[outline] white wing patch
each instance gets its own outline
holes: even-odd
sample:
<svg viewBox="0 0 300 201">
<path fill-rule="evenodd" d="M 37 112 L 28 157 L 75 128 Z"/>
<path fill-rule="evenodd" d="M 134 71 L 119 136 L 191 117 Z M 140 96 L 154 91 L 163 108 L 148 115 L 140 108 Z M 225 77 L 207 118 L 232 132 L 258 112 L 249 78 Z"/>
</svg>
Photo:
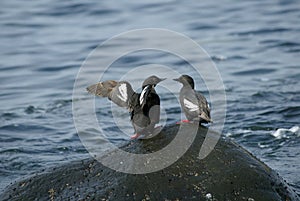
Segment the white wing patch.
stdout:
<svg viewBox="0 0 300 201">
<path fill-rule="evenodd" d="M 184 99 L 183 102 L 184 102 L 184 106 L 186 107 L 191 111 L 195 111 L 199 110 L 199 106 L 186 99 Z"/>
<path fill-rule="evenodd" d="M 126 102 L 128 97 L 127 92 L 127 88 L 126 83 L 121 84 L 118 88 L 119 91 L 121 93 L 116 95 L 123 101 Z"/>
<path fill-rule="evenodd" d="M 149 87 L 150 86 L 147 86 L 142 90 L 139 100 L 141 106 L 144 100 L 144 96 L 146 92 Z"/>
</svg>

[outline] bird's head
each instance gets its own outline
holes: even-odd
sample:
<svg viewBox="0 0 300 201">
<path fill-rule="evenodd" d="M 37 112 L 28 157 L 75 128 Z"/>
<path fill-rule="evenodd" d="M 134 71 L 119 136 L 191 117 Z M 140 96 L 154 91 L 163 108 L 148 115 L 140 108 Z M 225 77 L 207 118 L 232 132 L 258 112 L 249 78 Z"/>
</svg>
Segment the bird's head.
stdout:
<svg viewBox="0 0 300 201">
<path fill-rule="evenodd" d="M 153 75 L 149 77 L 145 79 L 145 80 L 142 85 L 142 88 L 146 87 L 148 85 L 152 85 L 150 86 L 154 87 L 160 82 L 166 79 L 167 78 L 160 78 L 154 75 Z"/>
<path fill-rule="evenodd" d="M 183 84 L 183 86 L 190 86 L 193 90 L 194 88 L 194 82 L 193 78 L 188 75 L 183 75 L 178 78 L 172 80 L 179 82 Z"/>
</svg>

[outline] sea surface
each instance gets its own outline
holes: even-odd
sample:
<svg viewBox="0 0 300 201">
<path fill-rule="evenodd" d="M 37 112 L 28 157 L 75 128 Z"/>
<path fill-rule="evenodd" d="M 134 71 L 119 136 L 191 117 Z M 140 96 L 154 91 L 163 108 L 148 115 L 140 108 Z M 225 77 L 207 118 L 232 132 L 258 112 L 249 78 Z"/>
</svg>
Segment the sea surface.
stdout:
<svg viewBox="0 0 300 201">
<path fill-rule="evenodd" d="M 106 40 L 120 33 L 134 29 L 153 28 L 161 28 L 179 32 L 194 40 L 210 55 L 222 77 L 226 91 L 227 107 L 226 120 L 222 136 L 233 139 L 275 170 L 300 194 L 300 52 L 300 1 L 293 0 L 235 1 L 231 0 L 213 1 L 180 1 L 176 0 L 160 1 L 153 0 L 137 1 L 75 1 L 45 0 L 35 1 L 5 0 L 0 2 L 0 151 L 0 192 L 12 182 L 48 168 L 84 158 L 89 156 L 78 135 L 73 122 L 72 103 L 72 93 L 75 80 L 80 68 L 93 49 Z M 120 58 L 112 65 L 116 67 L 106 73 L 106 78 L 117 80 L 133 67 L 155 63 L 168 66 L 186 74 L 190 73 L 187 63 L 175 57 L 151 50 L 134 53 Z M 115 129 L 109 112 L 111 104 L 108 100 L 97 100 L 97 117 L 102 119 L 109 139 L 116 144 L 128 142 L 128 136 Z M 166 115 L 165 124 L 173 124 L 179 120 L 181 111 L 173 96 L 158 87 L 161 100 Z M 200 80 L 196 79 L 196 88 L 208 96 L 208 92 Z M 122 113 L 123 124 L 130 130 L 129 116 Z M 114 45 L 125 48 L 132 41 L 128 40 Z M 136 82 L 141 83 L 145 77 L 141 76 Z M 106 54 L 113 54 L 108 48 Z"/>
</svg>

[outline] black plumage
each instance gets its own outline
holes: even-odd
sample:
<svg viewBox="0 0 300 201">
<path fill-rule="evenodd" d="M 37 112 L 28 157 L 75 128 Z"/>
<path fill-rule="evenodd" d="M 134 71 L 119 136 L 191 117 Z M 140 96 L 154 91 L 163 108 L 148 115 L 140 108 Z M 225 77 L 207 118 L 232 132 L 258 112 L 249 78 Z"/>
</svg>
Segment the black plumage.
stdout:
<svg viewBox="0 0 300 201">
<path fill-rule="evenodd" d="M 210 115 L 210 108 L 208 103 L 205 97 L 199 92 L 194 89 L 195 86 L 194 81 L 191 76 L 185 75 L 183 75 L 178 78 L 174 80 L 183 84 L 183 86 L 180 91 L 180 95 L 179 99 L 180 99 L 181 106 L 187 118 L 187 120 L 182 121 L 184 122 L 192 122 L 207 123 L 212 122 Z"/>
<path fill-rule="evenodd" d="M 97 83 L 88 87 L 87 86 L 87 91 L 98 96 L 102 97 L 106 97 L 113 102 L 119 106 L 124 107 L 128 109 L 131 115 L 131 121 L 135 131 L 135 135 L 132 136 L 133 139 L 138 137 L 141 135 L 147 136 L 151 135 L 155 128 L 155 124 L 159 123 L 160 117 L 160 99 L 158 95 L 155 90 L 155 86 L 160 82 L 164 80 L 153 75 L 149 77 L 144 81 L 142 85 L 142 89 L 141 93 L 136 93 L 128 82 L 124 81 L 116 82 L 118 81 L 110 80 L 106 81 Z"/>
</svg>

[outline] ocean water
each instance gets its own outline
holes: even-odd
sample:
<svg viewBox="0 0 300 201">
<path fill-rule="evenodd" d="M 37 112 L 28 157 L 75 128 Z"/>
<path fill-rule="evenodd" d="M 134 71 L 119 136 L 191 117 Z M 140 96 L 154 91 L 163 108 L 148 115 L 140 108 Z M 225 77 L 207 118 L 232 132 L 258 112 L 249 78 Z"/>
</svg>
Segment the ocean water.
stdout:
<svg viewBox="0 0 300 201">
<path fill-rule="evenodd" d="M 235 1 L 229 0 L 204 2 L 200 1 L 132 1 L 128 2 L 114 1 L 60 1 L 56 0 L 26 1 L 1 1 L 0 18 L 0 161 L 0 191 L 16 180 L 51 167 L 90 156 L 78 137 L 72 118 L 72 95 L 74 82 L 79 69 L 92 50 L 104 41 L 115 35 L 129 30 L 153 27 L 168 29 L 184 34 L 194 40 L 205 49 L 217 66 L 226 88 L 227 106 L 226 122 L 222 136 L 231 138 L 243 146 L 276 171 L 300 194 L 300 78 L 300 3 L 296 0 Z M 119 59 L 114 65 L 118 67 L 106 74 L 108 79 L 119 79 L 130 67 L 154 63 L 168 65 L 189 75 L 188 64 L 167 54 L 163 54 L 152 51 L 141 51 Z M 119 145 L 129 138 L 114 128 L 109 114 L 110 104 L 107 100 L 97 100 L 97 116 L 102 118 L 105 123 L 105 128 L 111 141 Z M 165 119 L 165 124 L 174 124 L 180 117 L 180 109 L 178 103 L 173 101 L 174 97 L 159 88 L 163 107 L 169 117 Z M 208 95 L 200 80 L 196 80 L 196 88 Z M 131 127 L 127 115 L 121 114 L 124 121 L 130 131 Z M 124 41 L 117 46 L 127 46 L 131 41 Z M 135 82 L 142 83 L 142 77 Z"/>
</svg>

